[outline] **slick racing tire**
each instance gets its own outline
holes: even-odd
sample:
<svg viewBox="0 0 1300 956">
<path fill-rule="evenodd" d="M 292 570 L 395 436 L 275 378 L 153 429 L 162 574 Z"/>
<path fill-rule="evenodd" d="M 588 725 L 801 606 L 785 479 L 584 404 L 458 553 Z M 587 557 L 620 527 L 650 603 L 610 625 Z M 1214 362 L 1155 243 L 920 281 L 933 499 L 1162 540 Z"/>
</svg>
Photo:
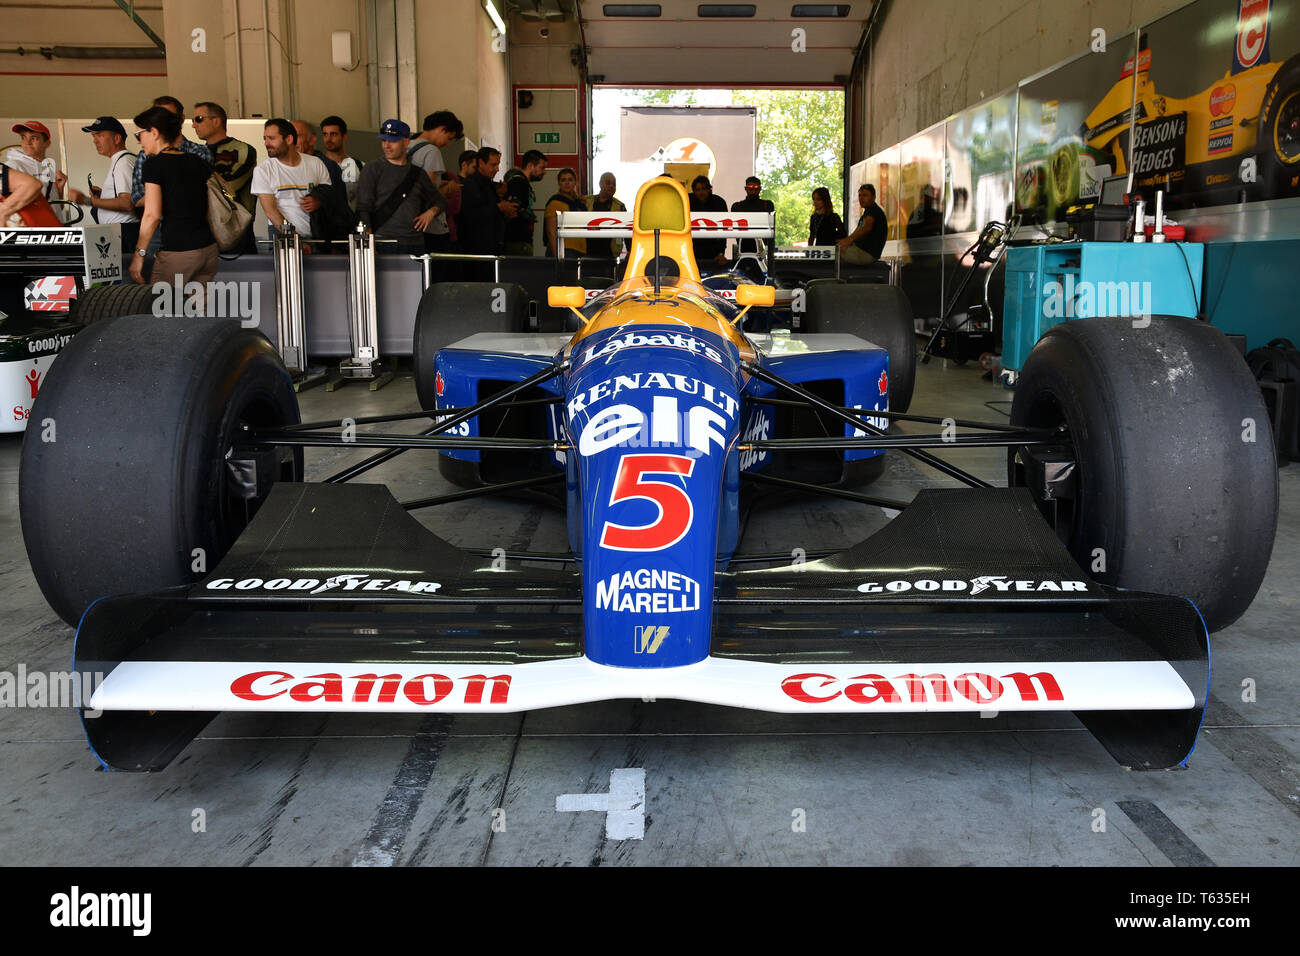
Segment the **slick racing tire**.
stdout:
<svg viewBox="0 0 1300 956">
<path fill-rule="evenodd" d="M 19 499 L 22 530 L 33 573 L 48 603 L 64 621 L 75 626 L 88 605 L 103 595 L 147 592 L 196 580 L 224 556 L 264 496 L 249 501 L 235 495 L 228 483 L 225 458 L 241 425 L 274 427 L 300 422 L 292 380 L 267 338 L 232 321 L 135 315 L 104 320 L 78 333 L 53 363 L 35 401 L 21 453 Z M 276 480 L 302 480 L 302 451 L 281 451 Z"/>
<path fill-rule="evenodd" d="M 1081 567 L 1103 584 L 1191 598 L 1211 631 L 1227 627 L 1246 610 L 1259 588 L 1270 557 L 1277 519 L 1278 493 L 1275 452 L 1263 397 L 1244 359 L 1220 331 L 1203 322 L 1176 316 L 1154 316 L 1146 328 L 1135 328 L 1131 317 L 1097 318 L 1067 322 L 1048 329 L 1031 352 L 1018 378 L 1011 414 L 1012 425 L 1036 429 L 1066 426 L 1077 473 L 1073 497 L 1057 503 L 1057 532 Z M 1010 485 L 1026 485 L 1023 450 L 1009 453 Z"/>
<path fill-rule="evenodd" d="M 890 357 L 889 372 L 889 407 L 891 411 L 906 412 L 910 405 L 914 388 L 916 357 L 915 332 L 910 302 L 899 288 L 891 285 L 844 283 L 833 280 L 815 280 L 806 287 L 806 310 L 800 318 L 800 331 L 810 333 L 848 333 L 887 349 Z"/>
<path fill-rule="evenodd" d="M 528 330 L 529 295 L 521 286 L 507 283 L 462 283 L 445 282 L 432 285 L 422 296 L 417 312 L 413 344 L 413 363 L 416 388 L 421 410 L 436 407 L 435 358 L 439 350 L 470 335 L 482 332 L 520 333 Z"/>
<path fill-rule="evenodd" d="M 1300 54 L 1286 61 L 1274 76 L 1264 94 L 1259 115 L 1259 131 L 1257 144 L 1260 151 L 1259 180 L 1265 185 L 1266 195 L 1272 198 L 1300 195 Z"/>
<path fill-rule="evenodd" d="M 103 285 L 88 289 L 75 299 L 70 310 L 70 320 L 80 325 L 89 325 L 111 318 L 127 315 L 143 315 L 151 312 L 153 300 L 153 287 L 147 284 L 126 283 L 121 285 Z"/>
</svg>

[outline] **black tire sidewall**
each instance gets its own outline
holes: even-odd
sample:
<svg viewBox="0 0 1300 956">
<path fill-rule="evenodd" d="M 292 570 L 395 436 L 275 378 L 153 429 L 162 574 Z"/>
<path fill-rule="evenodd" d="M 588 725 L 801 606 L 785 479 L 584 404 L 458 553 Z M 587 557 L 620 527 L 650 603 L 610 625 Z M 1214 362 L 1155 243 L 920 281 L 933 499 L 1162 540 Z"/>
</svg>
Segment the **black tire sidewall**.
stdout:
<svg viewBox="0 0 1300 956">
<path fill-rule="evenodd" d="M 1259 114 L 1259 134 L 1256 146 L 1260 157 L 1259 179 L 1264 185 L 1265 198 L 1281 197 L 1290 194 L 1289 185 L 1283 181 L 1290 176 L 1300 175 L 1300 162 L 1287 164 L 1277 155 L 1273 145 L 1273 137 L 1281 106 L 1290 95 L 1300 90 L 1300 53 L 1284 62 L 1265 90 Z"/>
<path fill-rule="evenodd" d="M 100 322 L 78 334 L 52 366 L 34 406 L 32 424 L 23 441 L 20 483 L 20 515 L 30 563 L 47 601 L 64 620 L 74 625 L 89 602 L 109 594 L 148 592 L 193 581 L 217 564 L 244 525 L 243 516 L 225 507 L 224 457 L 242 412 L 257 410 L 256 424 L 290 424 L 299 421 L 296 395 L 277 353 L 261 333 L 224 321 L 126 316 Z M 55 442 L 42 442 L 43 422 L 55 422 Z M 301 477 L 301 452 L 295 453 L 296 476 Z"/>
<path fill-rule="evenodd" d="M 1153 315 L 1150 328 L 1135 328 L 1131 318 L 1103 318 L 1068 322 L 1049 329 L 1031 353 L 1017 381 L 1011 423 L 1031 427 L 1049 424 L 1033 411 L 1056 404 L 1069 428 L 1078 470 L 1077 513 L 1067 545 L 1082 569 L 1104 584 L 1192 598 L 1212 631 L 1234 622 L 1253 600 L 1267 567 L 1276 527 L 1278 493 L 1275 452 L 1264 401 L 1244 360 L 1220 332 L 1202 321 L 1179 317 Z M 1243 441 L 1244 420 L 1254 421 L 1254 442 Z M 1103 549 L 1105 572 L 1093 571 L 1097 548 Z"/>
<path fill-rule="evenodd" d="M 801 331 L 812 333 L 849 333 L 887 349 L 889 353 L 889 405 L 891 412 L 906 412 L 911 404 L 915 383 L 916 345 L 911 306 L 905 294 L 895 286 L 884 284 L 845 283 L 837 280 L 815 280 L 806 287 L 806 310 L 802 316 Z"/>
<path fill-rule="evenodd" d="M 423 410 L 436 407 L 435 366 L 437 352 L 451 343 L 480 332 L 521 333 L 527 331 L 529 295 L 520 285 L 505 283 L 444 283 L 433 284 L 422 295 L 417 312 L 413 343 L 413 369 L 418 400 Z M 494 300 L 499 300 L 498 290 L 504 290 L 504 310 L 493 310 Z"/>
<path fill-rule="evenodd" d="M 71 321 L 85 326 L 120 316 L 143 314 L 151 310 L 153 297 L 152 286 L 129 283 L 119 285 L 96 286 L 86 290 L 79 296 L 69 317 Z"/>
</svg>

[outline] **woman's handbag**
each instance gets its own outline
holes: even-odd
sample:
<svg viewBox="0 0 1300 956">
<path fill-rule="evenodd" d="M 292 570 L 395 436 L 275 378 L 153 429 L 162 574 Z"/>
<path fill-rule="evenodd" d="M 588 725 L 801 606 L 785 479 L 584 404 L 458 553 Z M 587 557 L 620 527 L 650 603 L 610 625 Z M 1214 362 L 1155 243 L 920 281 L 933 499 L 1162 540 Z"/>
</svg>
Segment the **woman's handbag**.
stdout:
<svg viewBox="0 0 1300 956">
<path fill-rule="evenodd" d="M 225 252 L 232 250 L 240 243 L 241 238 L 250 226 L 253 217 L 251 213 L 229 195 L 222 179 L 214 172 L 207 180 L 209 225 L 220 251 Z"/>
</svg>

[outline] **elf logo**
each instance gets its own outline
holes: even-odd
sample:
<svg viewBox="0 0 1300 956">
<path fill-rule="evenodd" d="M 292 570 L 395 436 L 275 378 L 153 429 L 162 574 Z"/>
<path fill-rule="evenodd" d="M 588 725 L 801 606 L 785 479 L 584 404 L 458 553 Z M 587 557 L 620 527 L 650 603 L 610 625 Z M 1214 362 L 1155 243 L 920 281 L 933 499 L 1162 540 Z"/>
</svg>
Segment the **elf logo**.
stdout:
<svg viewBox="0 0 1300 956">
<path fill-rule="evenodd" d="M 634 652 L 638 654 L 655 654 L 669 633 L 670 627 L 666 625 L 660 626 L 639 626 L 634 628 Z"/>
</svg>

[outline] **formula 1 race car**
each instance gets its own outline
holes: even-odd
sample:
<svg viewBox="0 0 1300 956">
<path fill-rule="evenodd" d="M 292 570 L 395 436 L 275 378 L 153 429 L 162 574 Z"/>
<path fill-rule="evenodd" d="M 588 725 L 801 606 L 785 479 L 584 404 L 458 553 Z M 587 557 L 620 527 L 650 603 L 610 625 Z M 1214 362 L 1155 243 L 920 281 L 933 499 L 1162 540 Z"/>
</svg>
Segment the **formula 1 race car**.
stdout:
<svg viewBox="0 0 1300 956">
<path fill-rule="evenodd" d="M 1261 396 L 1239 354 L 1209 325 L 1180 318 L 1078 320 L 1051 328 L 1024 366 L 1010 425 L 907 416 L 889 408 L 895 358 L 872 342 L 876 314 L 855 315 L 853 329 L 745 335 L 742 310 L 773 303 L 772 287 L 738 286 L 733 317 L 699 279 L 684 188 L 660 177 L 638 190 L 625 279 L 589 303 L 582 287 L 553 287 L 549 302 L 573 314 L 571 334 L 523 333 L 522 290 L 497 284 L 434 284 L 419 309 L 416 384 L 437 405 L 404 414 L 301 424 L 289 378 L 267 340 L 233 322 L 126 316 L 86 327 L 55 362 L 32 415 L 57 424 L 57 436 L 28 433 L 22 456 L 20 515 L 33 571 L 49 603 L 76 630 L 75 667 L 98 686 L 82 715 L 92 749 L 108 769 L 162 769 L 218 711 L 500 713 L 619 698 L 678 699 L 788 713 L 1073 711 L 1119 761 L 1135 768 L 1174 768 L 1189 757 L 1207 703 L 1208 631 L 1231 624 L 1249 605 L 1263 577 L 1276 520 L 1276 467 Z M 751 554 L 740 549 L 743 515 L 765 487 L 844 497 L 902 512 L 865 540 L 837 553 Z M 455 548 L 409 516 L 410 510 L 501 494 L 546 494 L 565 509 L 570 554 Z M 461 491 L 399 503 L 384 485 L 351 482 L 397 454 L 430 449 Z M 933 467 L 970 488 L 925 490 L 909 503 L 856 492 L 889 449 Z M 933 453 L 934 449 L 1007 448 L 1011 487 L 996 488 Z M 322 482 L 301 482 L 304 446 L 379 449 Z M 401 420 L 422 422 L 418 434 L 356 431 Z M 440 317 L 464 337 L 431 351 Z M 945 426 L 923 435 L 889 431 L 897 420 Z"/>
<path fill-rule="evenodd" d="M 1246 4 L 1240 10 L 1233 69 L 1212 86 L 1181 98 L 1158 93 L 1150 76 L 1152 51 L 1144 47 L 1137 56 L 1135 88 L 1133 57 L 1128 60 L 1118 81 L 1087 117 L 1080 132 L 1083 143 L 1099 163 L 1108 163 L 1115 174 L 1127 174 L 1130 149 L 1135 149 L 1134 172 L 1137 185 L 1177 184 L 1177 193 L 1234 197 L 1243 189 L 1255 200 L 1300 194 L 1300 54 L 1281 62 L 1267 60 L 1268 11 L 1265 3 L 1263 25 L 1242 22 Z M 1047 183 L 1060 193 L 1062 206 L 1077 199 L 1078 147 L 1065 162 L 1063 147 L 1054 152 Z M 1137 114 L 1138 143 L 1130 144 L 1132 129 L 1130 113 Z M 1075 180 L 1074 195 L 1069 195 L 1068 177 Z M 1136 109 L 1131 106 L 1136 89 Z"/>
</svg>

